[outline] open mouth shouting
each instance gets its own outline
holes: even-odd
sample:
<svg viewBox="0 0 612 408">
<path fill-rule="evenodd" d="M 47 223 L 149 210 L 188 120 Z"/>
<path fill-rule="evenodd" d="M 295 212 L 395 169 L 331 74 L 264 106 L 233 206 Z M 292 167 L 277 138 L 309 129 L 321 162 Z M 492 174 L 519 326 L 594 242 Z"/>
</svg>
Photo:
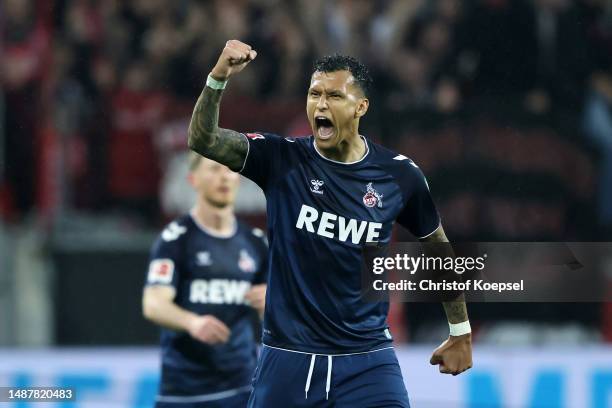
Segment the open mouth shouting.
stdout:
<svg viewBox="0 0 612 408">
<path fill-rule="evenodd" d="M 315 117 L 315 122 L 316 134 L 320 140 L 328 140 L 332 138 L 335 132 L 335 128 L 332 120 L 324 116 L 320 115 Z"/>
</svg>

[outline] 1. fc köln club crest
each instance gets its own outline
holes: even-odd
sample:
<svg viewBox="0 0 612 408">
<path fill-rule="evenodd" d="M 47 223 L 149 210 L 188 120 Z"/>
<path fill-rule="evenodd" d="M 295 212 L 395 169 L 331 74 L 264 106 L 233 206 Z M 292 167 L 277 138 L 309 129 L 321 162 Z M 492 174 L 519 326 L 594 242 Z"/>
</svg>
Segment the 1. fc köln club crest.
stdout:
<svg viewBox="0 0 612 408">
<path fill-rule="evenodd" d="M 373 187 L 371 182 L 366 185 L 366 193 L 363 198 L 363 202 L 366 207 L 372 208 L 376 206 L 382 209 L 382 202 L 383 194 L 378 193 Z"/>
<path fill-rule="evenodd" d="M 239 268 L 244 272 L 247 273 L 251 273 L 255 272 L 256 268 L 256 264 L 255 260 L 251 257 L 247 251 L 243 249 L 243 250 L 240 251 L 240 255 L 238 263 Z"/>
</svg>

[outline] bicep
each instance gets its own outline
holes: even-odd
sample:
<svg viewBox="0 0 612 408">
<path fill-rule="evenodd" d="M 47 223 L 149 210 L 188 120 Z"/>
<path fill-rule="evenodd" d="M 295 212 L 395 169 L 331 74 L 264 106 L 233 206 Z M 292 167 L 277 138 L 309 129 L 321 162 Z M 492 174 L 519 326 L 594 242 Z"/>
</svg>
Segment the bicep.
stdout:
<svg viewBox="0 0 612 408">
<path fill-rule="evenodd" d="M 235 171 L 241 170 L 244 164 L 248 150 L 248 143 L 246 138 L 243 134 L 230 129 L 218 128 L 218 136 L 211 146 L 192 146 L 192 149 L 201 155 L 224 165 Z"/>
<path fill-rule="evenodd" d="M 176 290 L 173 286 L 167 285 L 150 285 L 145 287 L 143 294 L 143 302 L 146 303 L 153 301 L 154 302 L 172 302 L 176 295 Z"/>
</svg>

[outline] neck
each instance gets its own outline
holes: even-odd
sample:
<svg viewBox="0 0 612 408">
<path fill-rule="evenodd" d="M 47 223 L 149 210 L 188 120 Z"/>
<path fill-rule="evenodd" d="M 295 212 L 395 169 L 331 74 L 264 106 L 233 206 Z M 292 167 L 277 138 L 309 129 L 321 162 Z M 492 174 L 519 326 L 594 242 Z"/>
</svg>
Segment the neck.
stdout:
<svg viewBox="0 0 612 408">
<path fill-rule="evenodd" d="M 202 226 L 218 235 L 227 236 L 231 235 L 234 231 L 236 222 L 233 210 L 233 205 L 229 205 L 224 207 L 219 207 L 212 205 L 207 201 L 199 196 L 197 201 L 191 212 L 192 217 Z"/>
<path fill-rule="evenodd" d="M 343 138 L 341 142 L 338 145 L 331 148 L 322 148 L 314 142 L 318 151 L 326 158 L 332 160 L 345 163 L 350 163 L 358 161 L 366 154 L 367 150 L 366 144 L 361 136 L 356 131 L 348 137 Z"/>
</svg>

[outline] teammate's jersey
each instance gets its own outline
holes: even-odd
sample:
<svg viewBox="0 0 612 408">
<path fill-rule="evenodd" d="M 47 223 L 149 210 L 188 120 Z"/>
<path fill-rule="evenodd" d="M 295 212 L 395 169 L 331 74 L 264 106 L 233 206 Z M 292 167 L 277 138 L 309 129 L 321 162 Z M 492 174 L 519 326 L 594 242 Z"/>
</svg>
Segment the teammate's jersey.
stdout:
<svg viewBox="0 0 612 408">
<path fill-rule="evenodd" d="M 162 373 L 160 395 L 184 396 L 210 394 L 249 385 L 256 362 L 256 346 L 252 324 L 254 309 L 246 304 L 244 296 L 254 284 L 265 283 L 265 272 L 267 268 L 267 246 L 263 232 L 238 222 L 235 233 L 230 237 L 219 237 L 199 225 L 191 215 L 186 215 L 169 224 L 152 247 L 146 285 L 171 285 L 176 289 L 175 304 L 199 315 L 211 314 L 226 324 L 232 333 L 227 343 L 211 346 L 194 339 L 188 333 L 162 329 L 161 337 L 162 357 Z"/>
<path fill-rule="evenodd" d="M 248 133 L 249 150 L 241 173 L 256 182 L 266 194 L 270 250 L 268 287 L 265 312 L 263 342 L 267 345 L 312 353 L 335 354 L 365 351 L 386 345 L 391 339 L 386 321 L 389 303 L 361 301 L 361 272 L 363 265 L 363 247 L 366 242 L 389 243 L 395 219 L 421 239 L 438 229 L 440 221 L 423 174 L 411 160 L 363 138 L 368 150 L 362 160 L 352 163 L 341 163 L 324 158 L 317 150 L 312 136 L 303 138 L 284 138 L 271 134 Z"/>
</svg>

